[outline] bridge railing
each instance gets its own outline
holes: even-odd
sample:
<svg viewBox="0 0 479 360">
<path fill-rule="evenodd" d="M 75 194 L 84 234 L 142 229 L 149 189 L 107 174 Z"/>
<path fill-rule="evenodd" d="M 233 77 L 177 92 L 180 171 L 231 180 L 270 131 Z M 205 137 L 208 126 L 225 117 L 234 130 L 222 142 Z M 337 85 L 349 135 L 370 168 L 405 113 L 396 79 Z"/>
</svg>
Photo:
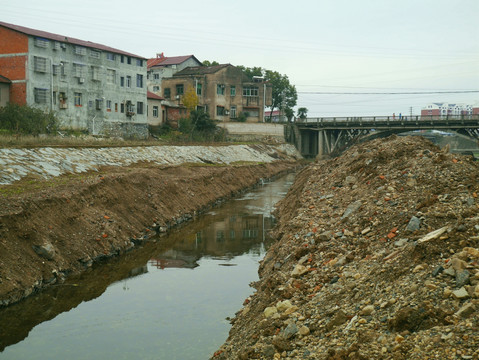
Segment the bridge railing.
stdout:
<svg viewBox="0 0 479 360">
<path fill-rule="evenodd" d="M 297 123 L 325 123 L 348 122 L 370 122 L 399 121 L 434 121 L 457 120 L 479 120 L 479 114 L 475 114 L 473 115 L 450 115 L 446 116 L 430 115 L 397 116 L 371 116 L 349 117 L 320 117 L 301 119 L 296 120 Z"/>
</svg>

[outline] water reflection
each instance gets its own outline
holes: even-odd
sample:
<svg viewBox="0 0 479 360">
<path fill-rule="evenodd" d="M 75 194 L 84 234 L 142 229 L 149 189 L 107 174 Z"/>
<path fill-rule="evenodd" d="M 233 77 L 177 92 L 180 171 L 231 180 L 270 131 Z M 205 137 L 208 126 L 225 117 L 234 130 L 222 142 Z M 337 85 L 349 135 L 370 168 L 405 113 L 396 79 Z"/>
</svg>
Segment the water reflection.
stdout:
<svg viewBox="0 0 479 360">
<path fill-rule="evenodd" d="M 271 242 L 267 235 L 275 220 L 270 216 L 275 203 L 283 197 L 293 180 L 293 174 L 247 194 L 239 199 L 229 202 L 168 235 L 147 243 L 135 250 L 64 283 L 53 287 L 16 305 L 0 310 L 0 352 L 0 359 L 30 358 L 69 359 L 80 358 L 127 358 L 133 342 L 142 348 L 129 355 L 136 358 L 185 359 L 207 358 L 226 338 L 230 326 L 223 318 L 233 315 L 252 291 L 247 285 L 257 277 L 258 262 Z M 104 344 L 109 342 L 113 345 L 107 350 L 103 350 Z M 85 340 L 89 344 L 88 349 L 81 345 Z M 57 340 L 60 330 L 62 341 Z M 94 326 L 96 332 L 87 331 Z"/>
</svg>

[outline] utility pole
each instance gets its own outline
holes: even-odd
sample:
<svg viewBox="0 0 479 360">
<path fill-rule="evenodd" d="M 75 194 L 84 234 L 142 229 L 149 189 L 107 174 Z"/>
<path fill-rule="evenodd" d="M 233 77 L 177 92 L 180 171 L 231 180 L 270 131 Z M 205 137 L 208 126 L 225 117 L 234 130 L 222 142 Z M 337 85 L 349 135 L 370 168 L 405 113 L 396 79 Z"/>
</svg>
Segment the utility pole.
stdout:
<svg viewBox="0 0 479 360">
<path fill-rule="evenodd" d="M 413 108 L 411 105 L 410 110 L 410 116 L 412 119 L 413 113 Z"/>
</svg>

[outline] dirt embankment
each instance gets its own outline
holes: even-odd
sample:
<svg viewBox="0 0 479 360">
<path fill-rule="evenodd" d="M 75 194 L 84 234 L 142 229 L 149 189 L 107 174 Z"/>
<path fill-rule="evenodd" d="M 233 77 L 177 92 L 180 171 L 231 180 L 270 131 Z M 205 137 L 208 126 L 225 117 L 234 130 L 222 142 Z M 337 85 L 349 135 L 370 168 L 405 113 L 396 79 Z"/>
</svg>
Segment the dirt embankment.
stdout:
<svg viewBox="0 0 479 360">
<path fill-rule="evenodd" d="M 215 359 L 479 359 L 479 164 L 470 157 L 451 154 L 420 137 L 394 137 L 379 139 L 351 148 L 339 158 L 316 162 L 301 171 L 285 199 L 278 205 L 279 224 L 274 233 L 278 241 L 269 250 L 260 267 L 260 279 L 254 286 L 257 292 L 245 301 L 244 307 L 237 313 L 227 342 L 215 353 Z"/>
<path fill-rule="evenodd" d="M 100 172 L 76 175 L 66 175 L 50 180 L 24 179 L 19 183 L 3 187 L 0 202 L 0 307 L 16 302 L 45 287 L 63 280 L 68 275 L 78 273 L 89 267 L 94 263 L 130 250 L 137 244 L 157 232 L 165 231 L 170 227 L 185 221 L 220 202 L 258 183 L 261 178 L 269 178 L 299 166 L 295 161 L 280 160 L 268 164 L 235 166 L 200 166 L 166 167 L 138 164 L 127 167 L 103 167 Z"/>
</svg>

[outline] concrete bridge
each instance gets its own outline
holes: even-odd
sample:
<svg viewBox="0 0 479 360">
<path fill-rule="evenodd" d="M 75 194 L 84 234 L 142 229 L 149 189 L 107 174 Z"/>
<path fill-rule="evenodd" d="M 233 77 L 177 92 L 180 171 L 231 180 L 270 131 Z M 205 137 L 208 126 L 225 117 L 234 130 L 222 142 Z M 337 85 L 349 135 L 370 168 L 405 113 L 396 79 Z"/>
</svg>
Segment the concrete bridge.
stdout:
<svg viewBox="0 0 479 360">
<path fill-rule="evenodd" d="M 384 137 L 394 134 L 420 130 L 438 130 L 452 132 L 478 140 L 479 136 L 479 115 L 465 115 L 463 116 L 449 116 L 445 117 L 435 116 L 416 116 L 400 117 L 394 116 L 358 117 L 337 117 L 309 118 L 285 126 L 285 137 L 286 141 L 293 143 L 303 156 L 310 157 L 339 154 L 353 144 L 368 138 Z"/>
</svg>

